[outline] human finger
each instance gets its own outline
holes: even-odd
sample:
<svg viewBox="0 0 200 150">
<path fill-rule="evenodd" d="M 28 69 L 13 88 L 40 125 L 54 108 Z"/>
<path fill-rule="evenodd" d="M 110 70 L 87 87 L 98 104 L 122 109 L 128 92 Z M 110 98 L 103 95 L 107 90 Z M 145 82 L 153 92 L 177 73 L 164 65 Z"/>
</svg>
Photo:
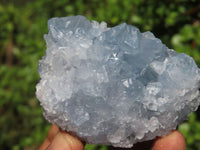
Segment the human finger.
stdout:
<svg viewBox="0 0 200 150">
<path fill-rule="evenodd" d="M 83 150 L 83 144 L 76 138 L 72 136 L 66 132 L 60 132 L 62 131 L 58 132 L 54 138 L 51 143 L 48 147 L 47 149 L 50 150 L 65 150 L 63 149 L 72 150 Z"/>
<path fill-rule="evenodd" d="M 171 134 L 164 137 L 158 138 L 153 145 L 153 146 L 152 150 L 186 150 L 186 145 L 185 140 L 182 134 L 178 131 L 173 131 Z"/>
<path fill-rule="evenodd" d="M 56 135 L 59 131 L 59 129 L 56 125 L 52 125 L 50 128 L 46 138 L 43 143 L 40 147 L 40 149 L 38 150 L 45 150 L 50 144 L 53 140 Z"/>
</svg>

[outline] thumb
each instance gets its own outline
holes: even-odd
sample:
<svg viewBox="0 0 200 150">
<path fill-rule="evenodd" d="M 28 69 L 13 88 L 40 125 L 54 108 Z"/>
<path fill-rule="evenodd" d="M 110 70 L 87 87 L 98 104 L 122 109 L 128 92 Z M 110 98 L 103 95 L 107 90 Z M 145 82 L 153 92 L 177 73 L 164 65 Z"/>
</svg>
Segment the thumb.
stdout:
<svg viewBox="0 0 200 150">
<path fill-rule="evenodd" d="M 66 150 L 64 149 L 69 150 L 83 150 L 83 144 L 76 138 L 72 136 L 65 132 L 58 132 L 58 133 L 54 138 L 52 142 L 48 148 L 45 150 Z"/>
<path fill-rule="evenodd" d="M 157 139 L 156 142 L 155 142 L 153 147 L 152 150 L 184 150 L 186 149 L 186 145 L 185 140 L 182 134 L 178 131 L 173 131 L 170 135 Z"/>
</svg>

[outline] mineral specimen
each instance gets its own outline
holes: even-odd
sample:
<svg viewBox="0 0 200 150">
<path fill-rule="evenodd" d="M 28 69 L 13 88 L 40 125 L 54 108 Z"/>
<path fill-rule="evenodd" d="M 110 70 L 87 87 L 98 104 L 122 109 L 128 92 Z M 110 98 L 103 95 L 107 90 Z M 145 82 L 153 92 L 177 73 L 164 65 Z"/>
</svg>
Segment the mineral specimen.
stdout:
<svg viewBox="0 0 200 150">
<path fill-rule="evenodd" d="M 200 82 L 200 71 L 192 58 L 183 53 L 179 54 L 173 50 L 168 48 L 157 38 L 150 32 L 141 33 L 136 27 L 124 23 L 112 28 L 107 28 L 107 24 L 104 22 L 99 23 L 95 21 L 90 22 L 84 16 L 71 16 L 73 17 L 53 18 L 48 21 L 49 33 L 44 36 L 47 44 L 46 54 L 39 62 L 38 70 L 41 78 L 37 86 L 36 94 L 43 108 L 43 112 L 44 116 L 48 121 L 57 125 L 62 129 L 74 134 L 84 141 L 93 144 L 99 144 L 112 145 L 116 147 L 132 147 L 134 143 L 153 139 L 157 136 L 168 134 L 179 124 L 188 117 L 188 114 L 197 109 L 200 102 L 199 94 Z"/>
</svg>

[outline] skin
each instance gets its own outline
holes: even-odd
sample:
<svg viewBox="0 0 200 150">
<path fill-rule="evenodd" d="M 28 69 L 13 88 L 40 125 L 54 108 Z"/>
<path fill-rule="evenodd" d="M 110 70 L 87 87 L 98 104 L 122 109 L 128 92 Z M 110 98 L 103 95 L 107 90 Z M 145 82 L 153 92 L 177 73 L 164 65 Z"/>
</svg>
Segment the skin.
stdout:
<svg viewBox="0 0 200 150">
<path fill-rule="evenodd" d="M 76 138 L 72 136 L 66 132 L 62 132 L 56 125 L 52 125 L 45 140 L 44 141 L 39 150 L 83 150 L 84 148 L 83 143 Z M 164 137 L 157 138 L 155 141 L 144 142 L 137 144 L 134 146 L 134 150 L 178 150 L 186 150 L 186 145 L 185 140 L 183 136 L 180 132 L 175 130 L 171 134 Z M 112 148 L 114 147 L 108 149 L 116 150 L 120 148 Z M 122 149 L 123 148 L 119 149 L 122 150 Z"/>
</svg>

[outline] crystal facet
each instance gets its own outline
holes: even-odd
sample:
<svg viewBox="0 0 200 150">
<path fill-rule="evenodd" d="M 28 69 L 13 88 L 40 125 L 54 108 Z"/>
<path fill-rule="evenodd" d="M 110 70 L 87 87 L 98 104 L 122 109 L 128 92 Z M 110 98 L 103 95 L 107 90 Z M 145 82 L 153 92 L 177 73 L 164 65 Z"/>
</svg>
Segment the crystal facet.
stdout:
<svg viewBox="0 0 200 150">
<path fill-rule="evenodd" d="M 44 36 L 47 44 L 46 54 L 39 62 L 38 69 L 41 79 L 37 86 L 36 94 L 43 108 L 43 112 L 44 116 L 48 121 L 57 125 L 63 130 L 70 132 L 86 142 L 93 144 L 99 144 L 112 145 L 118 147 L 132 147 L 134 143 L 153 139 L 157 136 L 168 134 L 179 124 L 188 117 L 188 114 L 197 109 L 200 101 L 199 95 L 200 81 L 200 71 L 193 59 L 189 56 L 183 53 L 179 54 L 173 50 L 168 48 L 157 38 L 150 32 L 141 33 L 138 28 L 124 23 L 109 29 L 104 21 L 100 23 L 94 21 L 90 22 L 84 16 L 71 16 L 73 17 L 53 18 L 48 21 L 49 33 Z"/>
</svg>

